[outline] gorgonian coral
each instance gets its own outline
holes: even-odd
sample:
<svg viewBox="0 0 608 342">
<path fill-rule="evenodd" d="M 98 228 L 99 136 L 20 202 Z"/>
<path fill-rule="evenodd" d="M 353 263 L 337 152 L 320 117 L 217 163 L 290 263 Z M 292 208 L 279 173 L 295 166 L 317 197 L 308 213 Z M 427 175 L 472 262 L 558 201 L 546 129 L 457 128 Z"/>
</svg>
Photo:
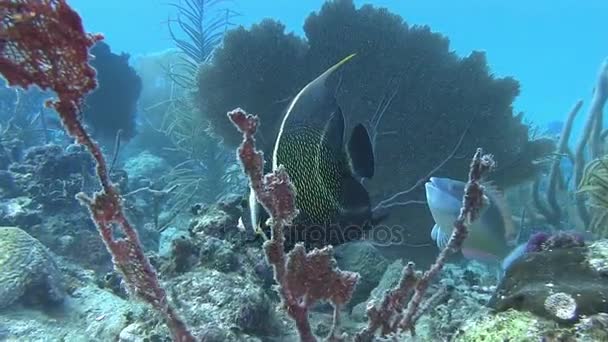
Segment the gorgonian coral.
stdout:
<svg viewBox="0 0 608 342">
<path fill-rule="evenodd" d="M 459 157 L 462 152 L 481 146 L 492 151 L 501 162 L 490 176 L 500 187 L 515 184 L 534 175 L 538 168 L 532 161 L 553 150 L 553 144 L 546 141 L 529 141 L 528 127 L 522 123 L 522 115 L 514 115 L 512 104 L 519 91 L 519 83 L 511 77 L 497 78 L 490 72 L 484 52 L 474 52 L 462 58 L 451 51 L 448 39 L 424 26 L 409 26 L 401 17 L 386 10 L 368 5 L 357 8 L 351 0 L 333 0 L 325 3 L 321 9 L 308 17 L 304 25 L 305 39 L 284 32 L 284 26 L 272 20 L 266 20 L 247 29 L 241 27 L 226 33 L 223 45 L 218 48 L 210 64 L 203 66 L 199 74 L 198 100 L 202 116 L 209 119 L 214 129 L 228 144 L 236 145 L 240 139 L 224 116 L 226 111 L 238 106 L 260 114 L 261 123 L 257 137 L 268 157 L 273 147 L 281 120 L 290 101 L 299 89 L 336 61 L 355 52 L 357 56 L 341 71 L 339 84 L 336 88 L 337 100 L 346 118 L 347 129 L 360 122 L 367 123 L 373 140 L 376 159 L 376 177 L 367 185 L 374 203 L 393 195 L 396 189 L 409 189 L 432 170 L 437 174 L 456 179 L 466 179 L 466 160 Z M 411 206 L 392 214 L 387 224 L 394 223 L 404 227 L 431 227 L 430 215 L 420 213 L 418 206 Z M 428 241 L 429 235 L 425 229 L 409 229 L 407 241 Z M 407 200 L 422 201 L 424 194 L 421 187 L 414 186 L 407 196 Z M 410 203 L 401 196 L 392 202 Z"/>
<path fill-rule="evenodd" d="M 97 71 L 98 88 L 86 97 L 83 117 L 93 130 L 94 136 L 106 142 L 112 142 L 120 129 L 122 139 L 128 140 L 136 135 L 136 120 L 137 104 L 142 88 L 142 81 L 128 62 L 129 55 L 123 53 L 119 55 L 112 53 L 108 44 L 99 41 L 91 50 L 91 54 L 95 57 L 90 63 Z"/>
</svg>

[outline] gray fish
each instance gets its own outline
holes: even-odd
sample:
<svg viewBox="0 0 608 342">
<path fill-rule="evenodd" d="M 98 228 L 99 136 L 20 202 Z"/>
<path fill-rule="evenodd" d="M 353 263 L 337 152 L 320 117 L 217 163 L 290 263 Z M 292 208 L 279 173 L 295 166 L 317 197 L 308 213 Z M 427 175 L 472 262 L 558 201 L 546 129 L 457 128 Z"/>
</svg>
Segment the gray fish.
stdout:
<svg viewBox="0 0 608 342">
<path fill-rule="evenodd" d="M 497 190 L 489 186 L 485 186 L 485 193 L 484 206 L 480 215 L 469 227 L 469 234 L 463 245 L 462 252 L 466 258 L 485 262 L 496 263 L 502 261 L 508 254 L 510 250 L 508 239 L 514 235 L 515 228 L 511 219 L 511 214 L 504 200 Z M 453 224 L 459 215 L 465 188 L 465 183 L 447 178 L 440 178 L 432 177 L 425 185 L 427 201 L 428 206 L 435 221 L 431 236 L 439 248 L 445 247 L 452 233 Z"/>
</svg>

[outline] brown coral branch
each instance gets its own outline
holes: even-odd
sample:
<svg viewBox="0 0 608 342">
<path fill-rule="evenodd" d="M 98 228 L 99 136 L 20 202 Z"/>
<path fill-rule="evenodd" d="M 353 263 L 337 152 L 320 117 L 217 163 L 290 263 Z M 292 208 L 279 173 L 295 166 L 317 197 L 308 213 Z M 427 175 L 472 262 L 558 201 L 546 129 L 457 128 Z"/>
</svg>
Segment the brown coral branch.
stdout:
<svg viewBox="0 0 608 342">
<path fill-rule="evenodd" d="M 425 294 L 432 281 L 439 273 L 443 267 L 448 256 L 461 248 L 468 234 L 468 225 L 478 218 L 480 211 L 483 206 L 483 187 L 481 183 L 482 176 L 496 166 L 492 155 L 483 155 L 482 149 L 478 148 L 474 156 L 470 166 L 469 179 L 466 185 L 460 214 L 454 224 L 454 229 L 446 247 L 440 253 L 435 262 L 423 275 L 416 285 L 414 294 L 409 303 L 403 319 L 399 325 L 402 330 L 410 330 L 414 335 L 416 322 L 414 319 Z"/>
<path fill-rule="evenodd" d="M 399 284 L 394 288 L 390 290 L 386 293 L 378 307 L 372 302 L 368 303 L 367 311 L 368 321 L 368 325 L 355 336 L 355 342 L 372 342 L 376 332 L 380 329 L 382 336 L 395 332 L 397 327 L 396 326 L 399 321 L 399 317 L 402 309 L 410 298 L 412 291 L 419 279 L 419 275 L 416 274 L 414 262 L 410 262 L 404 267 Z"/>
<path fill-rule="evenodd" d="M 271 228 L 271 238 L 264 243 L 267 259 L 272 266 L 284 309 L 295 322 L 301 341 L 308 342 L 317 340 L 312 331 L 308 316 L 308 309 L 319 300 L 329 300 L 336 310 L 348 302 L 351 297 L 358 279 L 358 274 L 339 270 L 333 257 L 333 250 L 331 246 L 307 252 L 302 244 L 298 244 L 286 255 L 284 249 L 284 227 L 292 222 L 298 213 L 295 204 L 296 191 L 285 169 L 280 166 L 271 173 L 263 175 L 264 160 L 262 152 L 256 150 L 254 136 L 259 123 L 257 116 L 251 115 L 239 108 L 228 113 L 229 118 L 243 135 L 243 141 L 238 149 L 237 154 L 250 181 L 250 185 L 258 200 L 270 215 L 272 221 Z M 337 338 L 339 315 L 335 313 L 329 340 Z"/>
</svg>

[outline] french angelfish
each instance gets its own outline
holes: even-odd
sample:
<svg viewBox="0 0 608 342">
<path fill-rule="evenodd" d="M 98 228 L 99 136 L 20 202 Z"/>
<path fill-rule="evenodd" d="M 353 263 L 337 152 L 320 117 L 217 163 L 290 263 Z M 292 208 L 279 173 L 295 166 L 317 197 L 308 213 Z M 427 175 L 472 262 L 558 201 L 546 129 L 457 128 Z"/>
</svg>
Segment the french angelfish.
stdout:
<svg viewBox="0 0 608 342">
<path fill-rule="evenodd" d="M 514 235 L 515 228 L 508 208 L 503 197 L 491 186 L 485 186 L 483 207 L 478 218 L 469 225 L 469 233 L 462 247 L 462 253 L 466 258 L 494 264 L 500 263 L 510 252 L 509 237 Z M 447 244 L 453 229 L 453 224 L 459 215 L 465 187 L 465 183 L 447 178 L 441 178 L 431 177 L 429 181 L 425 184 L 427 203 L 436 224 L 432 228 L 431 237 L 442 250 Z"/>
<path fill-rule="evenodd" d="M 272 154 L 272 168 L 276 170 L 281 164 L 285 167 L 296 189 L 296 203 L 299 213 L 292 224 L 286 231 L 286 248 L 290 248 L 297 242 L 304 242 L 307 248 L 324 246 L 330 244 L 334 245 L 361 238 L 364 231 L 374 224 L 370 202 L 369 194 L 356 177 L 371 178 L 374 173 L 374 156 L 369 134 L 363 125 L 359 124 L 355 126 L 347 143 L 344 142 L 345 123 L 343 114 L 334 95 L 335 91 L 327 85 L 328 78 L 341 66 L 352 58 L 354 53 L 331 67 L 303 88 L 291 102 L 282 121 Z M 257 203 L 254 195 L 250 193 L 249 204 L 251 212 L 251 221 L 258 227 L 262 227 L 268 214 Z"/>
</svg>

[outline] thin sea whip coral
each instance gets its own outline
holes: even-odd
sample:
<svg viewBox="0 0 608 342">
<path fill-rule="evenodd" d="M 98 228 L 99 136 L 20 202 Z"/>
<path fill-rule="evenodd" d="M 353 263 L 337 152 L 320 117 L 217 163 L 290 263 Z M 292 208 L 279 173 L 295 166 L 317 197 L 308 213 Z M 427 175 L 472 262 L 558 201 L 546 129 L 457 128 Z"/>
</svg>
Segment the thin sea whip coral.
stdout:
<svg viewBox="0 0 608 342">
<path fill-rule="evenodd" d="M 56 109 L 67 132 L 79 143 L 85 146 L 96 161 L 96 173 L 103 188 L 91 199 L 81 193 L 79 197 L 87 206 L 103 240 L 112 256 L 115 268 L 121 272 L 131 292 L 151 305 L 164 316 L 175 341 L 186 342 L 195 340 L 170 304 L 153 268 L 144 254 L 136 230 L 127 219 L 122 208 L 122 198 L 110 181 L 106 162 L 98 145 L 88 134 L 79 119 L 84 96 L 96 88 L 95 70 L 88 64 L 89 48 L 104 37 L 85 33 L 79 15 L 62 0 L 0 0 L 0 72 L 11 86 L 28 87 L 35 84 L 42 89 L 55 91 L 59 99 L 47 101 L 46 105 Z M 113 226 L 119 227 L 126 237 L 118 239 L 113 236 Z"/>
</svg>

